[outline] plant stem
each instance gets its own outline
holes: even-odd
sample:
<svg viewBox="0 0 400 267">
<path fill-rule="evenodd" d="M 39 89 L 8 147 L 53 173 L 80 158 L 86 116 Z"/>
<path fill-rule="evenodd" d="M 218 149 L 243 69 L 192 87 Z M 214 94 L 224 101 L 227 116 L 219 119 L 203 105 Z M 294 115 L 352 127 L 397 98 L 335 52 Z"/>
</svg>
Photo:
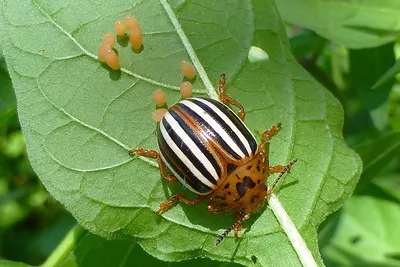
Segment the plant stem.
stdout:
<svg viewBox="0 0 400 267">
<path fill-rule="evenodd" d="M 304 240 L 298 231 L 296 227 L 286 212 L 284 208 L 278 199 L 274 194 L 271 194 L 268 203 L 272 210 L 275 216 L 279 222 L 282 228 L 288 237 L 301 262 L 304 267 L 317 267 L 317 264 L 306 244 Z"/>
<path fill-rule="evenodd" d="M 59 265 L 68 255 L 76 245 L 81 238 L 86 232 L 87 231 L 78 224 L 76 224 L 66 235 L 59 245 L 56 248 L 47 259 L 41 266 L 42 267 L 54 267 Z"/>
</svg>

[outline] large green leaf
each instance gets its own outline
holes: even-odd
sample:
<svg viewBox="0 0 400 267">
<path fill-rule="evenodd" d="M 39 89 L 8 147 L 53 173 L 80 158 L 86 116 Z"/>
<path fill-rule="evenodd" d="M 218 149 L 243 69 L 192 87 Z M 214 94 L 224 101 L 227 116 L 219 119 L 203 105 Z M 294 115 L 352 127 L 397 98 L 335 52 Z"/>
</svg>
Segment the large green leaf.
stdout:
<svg viewBox="0 0 400 267">
<path fill-rule="evenodd" d="M 239 1 L 133 1 L 8 1 L 2 0 L 1 28 L 6 30 L 2 36 L 4 53 L 17 95 L 19 114 L 32 165 L 49 192 L 64 205 L 83 226 L 93 232 L 107 238 L 131 237 L 138 241 L 146 251 L 160 259 L 174 261 L 199 257 L 208 257 L 216 260 L 267 266 L 299 266 L 299 260 L 290 242 L 270 210 L 266 209 L 251 218 L 236 241 L 231 235 L 219 246 L 215 248 L 215 239 L 232 223 L 233 215 L 214 216 L 208 213 L 203 205 L 197 207 L 178 205 L 159 217 L 153 215 L 160 202 L 177 192 L 185 190 L 181 184 L 168 186 L 163 183 L 154 162 L 128 156 L 127 149 L 142 145 L 148 148 L 156 148 L 155 123 L 149 118 L 154 106 L 150 97 L 155 88 L 161 86 L 167 90 L 169 104 L 179 99 L 177 88 L 182 79 L 178 63 L 183 59 L 192 59 L 199 73 L 193 87 L 201 94 L 215 95 L 212 86 L 222 72 L 227 72 L 229 93 L 244 105 L 248 114 L 246 122 L 253 132 L 258 133 L 281 121 L 284 129 L 271 142 L 270 155 L 272 164 L 286 163 L 294 157 L 300 158 L 277 194 L 287 212 L 301 233 L 317 262 L 321 263 L 316 238 L 317 227 L 327 215 L 340 207 L 352 192 L 360 174 L 361 164 L 359 157 L 345 145 L 341 134 L 343 113 L 338 101 L 296 63 L 290 52 L 284 29 L 272 0 Z M 113 22 L 127 14 L 134 14 L 140 20 L 143 33 L 144 51 L 138 55 L 122 42 L 116 46 L 123 70 L 116 73 L 100 65 L 95 55 L 103 33 L 112 30 Z M 268 52 L 269 60 L 250 63 L 246 58 L 251 45 Z"/>
<path fill-rule="evenodd" d="M 279 11 L 285 21 L 308 28 L 329 39 L 340 43 L 351 48 L 358 48 L 375 47 L 393 41 L 396 37 L 400 35 L 400 3 L 395 0 L 382 0 L 378 1 L 372 0 L 327 0 L 323 1 L 315 0 L 276 0 Z"/>
</svg>

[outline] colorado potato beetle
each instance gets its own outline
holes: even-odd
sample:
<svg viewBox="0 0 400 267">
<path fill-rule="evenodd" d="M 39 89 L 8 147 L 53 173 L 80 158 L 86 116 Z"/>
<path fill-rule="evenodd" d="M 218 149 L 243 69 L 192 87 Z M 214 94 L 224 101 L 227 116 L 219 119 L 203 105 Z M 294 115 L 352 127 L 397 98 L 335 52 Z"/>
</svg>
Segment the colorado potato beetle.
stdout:
<svg viewBox="0 0 400 267">
<path fill-rule="evenodd" d="M 220 243 L 230 231 L 234 231 L 234 236 L 238 238 L 238 233 L 242 228 L 241 224 L 262 208 L 282 175 L 288 171 L 297 160 L 296 158 L 286 165 L 269 166 L 269 156 L 265 151 L 271 137 L 277 133 L 280 128 L 280 123 L 263 132 L 261 136 L 262 141 L 258 146 L 256 139 L 244 123 L 245 113 L 241 104 L 226 94 L 226 84 L 224 73 L 218 83 L 218 94 L 220 101 L 208 98 L 200 97 L 185 98 L 171 107 L 166 111 L 157 127 L 157 132 L 159 152 L 152 150 L 146 150 L 141 147 L 128 151 L 128 153 L 157 159 L 161 175 L 167 183 L 173 183 L 179 181 L 198 196 L 193 199 L 189 199 L 182 193 L 172 196 L 169 200 L 160 203 L 160 209 L 155 212 L 157 215 L 168 210 L 171 206 L 178 202 L 194 205 L 209 201 L 207 207 L 208 211 L 214 214 L 227 213 L 234 213 L 236 221 L 217 238 L 216 245 Z M 268 176 L 273 173 L 281 173 L 270 187 L 266 183 Z M 239 109 L 238 115 L 228 106 L 228 104 L 235 106 Z M 172 174 L 166 174 L 166 166 L 170 170 Z"/>
</svg>

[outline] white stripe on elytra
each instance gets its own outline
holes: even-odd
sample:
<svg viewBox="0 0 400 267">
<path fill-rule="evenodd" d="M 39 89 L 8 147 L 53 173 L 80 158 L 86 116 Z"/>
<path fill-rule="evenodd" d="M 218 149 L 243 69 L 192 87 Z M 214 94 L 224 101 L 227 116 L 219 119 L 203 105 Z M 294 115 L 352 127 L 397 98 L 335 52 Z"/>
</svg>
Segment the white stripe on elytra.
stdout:
<svg viewBox="0 0 400 267">
<path fill-rule="evenodd" d="M 165 163 L 168 168 L 173 174 L 184 186 L 194 193 L 200 195 L 205 195 L 209 193 L 210 192 L 202 193 L 201 193 L 191 187 L 185 179 L 171 167 L 169 163 L 165 158 L 163 154 L 164 153 L 160 153 L 161 158 L 164 163 Z"/>
<path fill-rule="evenodd" d="M 211 116 L 200 107 L 194 103 L 186 100 L 183 100 L 179 102 L 181 103 L 188 107 L 195 112 L 199 116 L 206 121 L 209 125 L 215 129 L 215 130 L 222 138 L 227 144 L 227 145 L 235 151 L 241 158 L 245 158 L 246 157 L 244 153 L 243 152 L 229 135 L 219 124 L 219 123 L 214 120 Z"/>
<path fill-rule="evenodd" d="M 165 120 L 169 123 L 171 127 L 187 146 L 189 148 L 193 155 L 194 155 L 198 158 L 201 163 L 203 163 L 206 169 L 214 178 L 217 181 L 219 177 L 215 169 L 209 160 L 202 152 L 189 136 L 185 131 L 174 118 L 169 114 L 171 113 L 167 113 L 166 115 L 165 113 Z M 208 182 L 210 181 L 206 179 L 207 183 Z"/>
<path fill-rule="evenodd" d="M 207 179 L 204 176 L 193 164 L 186 156 L 170 137 L 163 124 L 164 123 L 160 123 L 160 125 L 161 133 L 168 145 L 177 156 L 189 169 L 194 175 L 197 178 L 204 184 L 211 188 L 212 188 L 216 186 L 213 184 Z M 171 116 L 168 112 L 164 115 L 164 119 L 168 120 L 166 119 L 170 116 Z M 182 137 L 182 133 L 177 132 L 178 136 Z M 172 124 L 171 126 L 174 130 L 176 129 L 172 127 Z M 170 123 L 171 120 L 167 122 Z"/>
<path fill-rule="evenodd" d="M 231 129 L 234 133 L 236 133 L 240 140 L 244 145 L 247 151 L 250 156 L 252 155 L 252 152 L 249 143 L 246 138 L 242 133 L 230 119 L 218 108 L 212 103 L 206 100 L 199 98 L 195 98 L 196 100 L 201 102 L 205 104 L 215 112 Z"/>
</svg>

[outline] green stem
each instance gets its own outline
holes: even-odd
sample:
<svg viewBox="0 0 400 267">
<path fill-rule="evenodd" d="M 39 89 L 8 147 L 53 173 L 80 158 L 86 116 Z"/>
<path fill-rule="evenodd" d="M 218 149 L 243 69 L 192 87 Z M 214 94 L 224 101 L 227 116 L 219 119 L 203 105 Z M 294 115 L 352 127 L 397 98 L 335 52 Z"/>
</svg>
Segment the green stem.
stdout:
<svg viewBox="0 0 400 267">
<path fill-rule="evenodd" d="M 76 245 L 81 238 L 86 232 L 87 231 L 78 224 L 77 224 L 69 231 L 61 242 L 47 259 L 41 266 L 42 267 L 54 267 L 59 265 L 68 255 Z"/>
</svg>

